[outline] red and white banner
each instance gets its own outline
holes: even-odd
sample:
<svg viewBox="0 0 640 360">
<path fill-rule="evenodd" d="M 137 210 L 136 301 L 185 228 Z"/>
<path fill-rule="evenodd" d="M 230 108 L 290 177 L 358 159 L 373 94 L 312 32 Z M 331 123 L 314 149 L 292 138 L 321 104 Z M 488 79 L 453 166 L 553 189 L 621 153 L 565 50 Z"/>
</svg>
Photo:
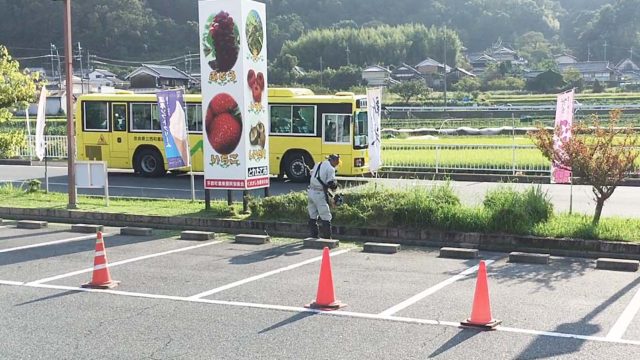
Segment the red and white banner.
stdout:
<svg viewBox="0 0 640 360">
<path fill-rule="evenodd" d="M 558 95 L 554 129 L 555 129 L 553 141 L 554 151 L 556 153 L 556 157 L 563 157 L 563 143 L 567 142 L 572 136 L 571 130 L 572 126 L 574 109 L 574 98 L 575 94 L 574 90 L 572 90 Z M 554 161 L 552 162 L 551 177 L 551 182 L 553 183 L 566 184 L 571 182 L 571 168 L 563 166 Z"/>
</svg>

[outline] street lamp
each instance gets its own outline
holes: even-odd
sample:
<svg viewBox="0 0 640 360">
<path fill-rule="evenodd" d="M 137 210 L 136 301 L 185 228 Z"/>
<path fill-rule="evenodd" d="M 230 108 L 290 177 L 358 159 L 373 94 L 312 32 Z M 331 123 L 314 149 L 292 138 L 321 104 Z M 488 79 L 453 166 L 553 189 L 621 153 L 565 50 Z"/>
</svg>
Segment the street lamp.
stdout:
<svg viewBox="0 0 640 360">
<path fill-rule="evenodd" d="M 72 47 L 71 24 L 71 0 L 52 0 L 55 1 L 64 1 L 64 31 L 65 45 L 64 54 L 66 77 L 67 129 L 68 168 L 68 209 L 73 209 L 77 208 L 75 180 L 75 138 L 74 136 L 75 130 L 73 114 L 73 64 Z"/>
</svg>

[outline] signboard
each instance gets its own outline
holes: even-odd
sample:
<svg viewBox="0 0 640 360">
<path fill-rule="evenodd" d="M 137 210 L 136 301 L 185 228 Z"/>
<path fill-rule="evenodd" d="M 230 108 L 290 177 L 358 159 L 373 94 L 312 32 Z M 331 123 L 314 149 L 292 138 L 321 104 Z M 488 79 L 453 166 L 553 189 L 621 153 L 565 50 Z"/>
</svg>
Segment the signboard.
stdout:
<svg viewBox="0 0 640 360">
<path fill-rule="evenodd" d="M 369 152 L 369 164 L 370 172 L 374 173 L 378 171 L 382 164 L 381 139 L 381 114 L 382 92 L 382 88 L 376 88 L 372 89 L 367 89 L 367 102 L 368 130 Z"/>
<path fill-rule="evenodd" d="M 168 169 L 174 169 L 190 166 L 190 159 L 188 139 L 188 132 L 186 122 L 183 94 L 183 90 L 170 90 L 157 93 L 159 114 L 165 152 L 168 163 Z"/>
<path fill-rule="evenodd" d="M 75 177 L 76 187 L 81 188 L 88 188 L 95 189 L 104 188 L 105 194 L 105 201 L 107 206 L 109 205 L 108 178 L 107 163 L 103 161 L 75 161 Z"/>
<path fill-rule="evenodd" d="M 557 105 L 554 128 L 556 129 L 553 140 L 554 152 L 559 153 L 559 157 L 563 157 L 564 152 L 563 147 L 563 143 L 568 141 L 572 135 L 571 131 L 573 118 L 574 102 L 574 90 L 573 90 L 560 94 L 557 98 Z M 552 162 L 551 177 L 551 182 L 553 183 L 566 184 L 571 183 L 571 168 L 564 167 L 554 161 Z"/>
<path fill-rule="evenodd" d="M 267 82 L 266 16 L 264 4 L 248 0 L 210 0 L 199 2 L 200 57 L 201 61 L 203 117 L 204 188 L 209 189 L 251 189 L 269 187 L 269 164 Z"/>
</svg>

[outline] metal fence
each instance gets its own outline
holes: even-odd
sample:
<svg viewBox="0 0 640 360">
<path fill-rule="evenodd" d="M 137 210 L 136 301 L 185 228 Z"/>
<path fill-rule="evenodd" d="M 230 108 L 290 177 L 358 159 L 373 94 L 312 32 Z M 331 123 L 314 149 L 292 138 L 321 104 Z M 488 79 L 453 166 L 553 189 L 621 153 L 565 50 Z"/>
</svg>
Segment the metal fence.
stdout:
<svg viewBox="0 0 640 360">
<path fill-rule="evenodd" d="M 472 172 L 518 174 L 517 173 L 546 175 L 550 174 L 550 163 L 534 145 L 469 145 L 447 144 L 385 144 L 383 148 L 383 160 L 385 170 L 404 171 L 433 171 L 437 173 L 460 172 Z"/>
<path fill-rule="evenodd" d="M 45 135 L 45 143 L 47 148 L 47 152 L 46 154 L 49 159 L 60 159 L 67 158 L 67 137 L 58 135 Z M 35 135 L 28 135 L 27 138 L 26 145 L 19 147 L 16 151 L 18 156 L 24 158 L 35 158 Z"/>
</svg>

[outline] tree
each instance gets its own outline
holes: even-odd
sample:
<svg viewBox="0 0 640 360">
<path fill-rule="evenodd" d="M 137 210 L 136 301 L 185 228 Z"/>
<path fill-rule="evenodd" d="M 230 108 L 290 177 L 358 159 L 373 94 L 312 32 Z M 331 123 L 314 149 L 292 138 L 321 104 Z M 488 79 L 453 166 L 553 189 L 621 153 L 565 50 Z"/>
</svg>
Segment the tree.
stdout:
<svg viewBox="0 0 640 360">
<path fill-rule="evenodd" d="M 576 68 L 570 67 L 562 74 L 563 79 L 568 85 L 568 86 L 576 89 L 576 91 L 581 91 L 584 86 L 584 82 L 583 78 L 581 74 Z"/>
<path fill-rule="evenodd" d="M 18 62 L 12 59 L 7 50 L 4 46 L 0 45 L 0 123 L 8 121 L 12 118 L 12 113 L 18 108 L 25 109 L 28 103 L 35 100 L 37 74 L 28 74 L 20 72 Z M 24 133 L 20 131 L 12 131 L 8 132 L 0 133 L 0 158 L 5 158 L 13 156 L 16 147 L 24 143 Z"/>
<path fill-rule="evenodd" d="M 412 98 L 427 94 L 430 92 L 430 88 L 426 86 L 426 83 L 422 80 L 413 80 L 411 81 L 401 82 L 390 87 L 389 91 L 401 97 L 403 103 L 408 104 Z"/>
<path fill-rule="evenodd" d="M 457 91 L 467 92 L 469 93 L 480 89 L 481 85 L 481 83 L 478 78 L 469 76 L 461 79 L 453 85 L 453 89 Z"/>
<path fill-rule="evenodd" d="M 516 48 L 521 56 L 528 60 L 530 64 L 534 66 L 544 60 L 548 60 L 552 58 L 552 53 L 551 44 L 547 41 L 542 33 L 531 31 L 522 35 L 516 39 Z"/>
<path fill-rule="evenodd" d="M 605 89 L 601 82 L 597 79 L 596 79 L 592 87 L 594 93 L 601 93 L 605 91 Z"/>
<path fill-rule="evenodd" d="M 631 128 L 621 128 L 617 127 L 620 117 L 620 110 L 615 110 L 610 113 L 609 123 L 607 127 L 601 126 L 597 117 L 593 117 L 593 128 L 589 128 L 583 123 L 573 123 L 571 130 L 573 136 L 562 142 L 562 151 L 554 151 L 554 134 L 541 127 L 529 134 L 533 141 L 547 159 L 560 166 L 572 169 L 573 175 L 579 177 L 583 182 L 592 186 L 592 191 L 595 197 L 596 207 L 592 223 L 598 225 L 604 204 L 628 173 L 635 169 L 635 161 L 639 154 L 635 147 L 638 141 L 637 135 L 633 133 Z M 555 136 L 561 136 L 561 127 L 555 129 Z"/>
</svg>

